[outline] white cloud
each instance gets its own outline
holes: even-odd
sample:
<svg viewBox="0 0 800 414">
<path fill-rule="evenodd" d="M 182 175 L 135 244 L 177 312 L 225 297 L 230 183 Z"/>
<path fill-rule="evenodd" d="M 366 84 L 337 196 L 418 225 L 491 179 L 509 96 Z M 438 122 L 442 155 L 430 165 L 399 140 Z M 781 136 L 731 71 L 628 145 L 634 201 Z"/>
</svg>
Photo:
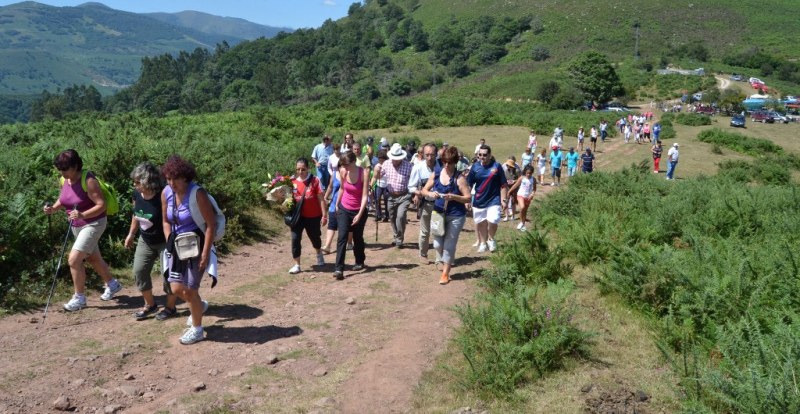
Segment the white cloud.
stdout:
<svg viewBox="0 0 800 414">
<path fill-rule="evenodd" d="M 332 0 L 324 0 L 323 3 L 326 6 L 332 6 L 332 7 L 336 6 L 336 1 Z"/>
</svg>

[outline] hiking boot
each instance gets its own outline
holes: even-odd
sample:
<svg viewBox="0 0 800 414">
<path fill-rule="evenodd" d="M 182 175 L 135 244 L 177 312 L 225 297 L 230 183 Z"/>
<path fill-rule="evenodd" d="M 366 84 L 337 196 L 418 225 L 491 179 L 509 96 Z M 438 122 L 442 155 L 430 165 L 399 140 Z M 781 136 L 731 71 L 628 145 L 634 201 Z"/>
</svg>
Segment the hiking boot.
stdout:
<svg viewBox="0 0 800 414">
<path fill-rule="evenodd" d="M 205 300 L 201 300 L 202 308 L 202 313 L 200 314 L 205 314 L 209 307 L 209 302 Z M 191 314 L 190 314 L 187 319 L 186 325 L 188 326 L 192 326 L 193 324 Z"/>
<path fill-rule="evenodd" d="M 349 250 L 353 250 L 354 244 L 352 243 L 347 243 L 346 248 L 346 250 L 351 251 Z"/>
<path fill-rule="evenodd" d="M 185 345 L 189 345 L 204 340 L 204 332 L 202 327 L 188 327 L 184 332 L 180 339 L 180 343 Z"/>
<path fill-rule="evenodd" d="M 493 253 L 496 249 L 496 244 L 495 240 L 491 239 L 489 239 L 487 243 L 489 251 Z"/>
<path fill-rule="evenodd" d="M 85 307 L 86 307 L 86 300 L 85 296 L 72 295 L 74 296 L 68 302 L 63 305 L 64 309 L 69 312 L 78 311 Z"/>
<path fill-rule="evenodd" d="M 121 284 L 117 280 L 113 279 L 107 283 L 104 292 L 99 298 L 104 301 L 108 301 L 112 299 L 115 294 L 119 292 L 122 288 Z"/>
<path fill-rule="evenodd" d="M 363 264 L 355 264 L 352 268 L 353 271 L 360 271 L 365 269 L 365 265 Z"/>
<path fill-rule="evenodd" d="M 478 248 L 478 253 L 481 253 L 486 252 L 487 248 L 487 244 L 482 242 Z"/>
<path fill-rule="evenodd" d="M 325 266 L 325 262 L 323 254 L 318 254 L 317 257 L 317 262 L 316 266 L 320 267 Z"/>
<path fill-rule="evenodd" d="M 343 271 L 337 270 L 335 271 L 334 271 L 333 275 L 336 280 L 344 280 L 344 276 Z"/>
<path fill-rule="evenodd" d="M 300 273 L 301 270 L 299 265 L 298 264 L 294 264 L 289 270 L 288 273 L 291 274 L 296 274 Z"/>
</svg>

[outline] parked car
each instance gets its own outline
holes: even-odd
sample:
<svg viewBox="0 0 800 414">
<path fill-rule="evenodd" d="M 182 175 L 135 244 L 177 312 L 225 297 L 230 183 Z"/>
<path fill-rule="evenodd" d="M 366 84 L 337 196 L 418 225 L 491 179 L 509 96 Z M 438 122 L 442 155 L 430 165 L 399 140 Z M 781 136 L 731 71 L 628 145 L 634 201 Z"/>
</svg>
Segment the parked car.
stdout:
<svg viewBox="0 0 800 414">
<path fill-rule="evenodd" d="M 743 75 L 736 74 L 732 74 L 730 78 L 731 81 L 736 81 L 743 82 L 745 79 Z"/>
<path fill-rule="evenodd" d="M 755 122 L 770 123 L 774 123 L 775 120 L 771 113 L 767 111 L 753 111 L 751 114 L 751 121 Z"/>
<path fill-rule="evenodd" d="M 746 121 L 746 117 L 744 115 L 738 114 L 732 117 L 730 122 L 730 126 L 732 127 L 736 127 L 745 128 Z"/>
<path fill-rule="evenodd" d="M 776 112 L 772 111 L 774 112 L 770 112 L 770 114 L 773 118 L 775 123 L 776 122 L 782 123 L 786 124 L 789 123 L 789 118 L 783 114 Z"/>
<path fill-rule="evenodd" d="M 703 114 L 707 115 L 712 116 L 716 114 L 716 110 L 714 107 L 710 106 L 700 106 L 696 107 L 695 112 L 699 114 Z"/>
</svg>

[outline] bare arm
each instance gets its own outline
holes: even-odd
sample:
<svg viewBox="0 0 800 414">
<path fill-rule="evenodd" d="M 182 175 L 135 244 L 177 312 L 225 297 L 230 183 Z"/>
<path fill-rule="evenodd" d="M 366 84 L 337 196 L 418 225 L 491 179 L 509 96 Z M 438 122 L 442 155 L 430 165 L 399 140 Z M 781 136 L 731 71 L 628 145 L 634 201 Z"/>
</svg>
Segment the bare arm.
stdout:
<svg viewBox="0 0 800 414">
<path fill-rule="evenodd" d="M 135 212 L 131 218 L 131 222 L 129 228 L 129 232 L 124 241 L 124 246 L 129 249 L 133 246 L 133 241 L 139 226 L 138 222 L 135 218 Z M 136 204 L 132 203 L 132 207 Z"/>
<path fill-rule="evenodd" d="M 169 239 L 171 232 L 171 226 L 168 220 L 167 211 L 167 202 L 165 192 L 166 194 L 166 186 L 161 194 L 162 223 L 164 234 L 166 239 Z"/>
<path fill-rule="evenodd" d="M 106 210 L 106 202 L 103 195 L 97 180 L 94 178 L 89 177 L 86 181 L 87 190 L 86 191 L 88 196 L 96 205 L 82 212 L 75 210 L 70 213 L 70 219 L 85 219 L 98 216 Z"/>
<path fill-rule="evenodd" d="M 201 271 L 205 271 L 209 262 L 211 249 L 216 231 L 216 221 L 215 212 L 208 197 L 207 192 L 203 189 L 198 189 L 196 194 L 197 198 L 197 203 L 204 220 L 206 224 L 206 228 L 204 234 L 204 242 L 199 267 Z"/>
</svg>

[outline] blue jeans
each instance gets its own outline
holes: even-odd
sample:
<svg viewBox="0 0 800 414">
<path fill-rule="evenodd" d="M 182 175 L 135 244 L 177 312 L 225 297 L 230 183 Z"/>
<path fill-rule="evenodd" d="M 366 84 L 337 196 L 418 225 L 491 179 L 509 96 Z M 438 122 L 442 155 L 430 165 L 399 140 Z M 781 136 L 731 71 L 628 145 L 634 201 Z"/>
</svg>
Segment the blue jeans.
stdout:
<svg viewBox="0 0 800 414">
<path fill-rule="evenodd" d="M 667 179 L 673 179 L 674 172 L 675 168 L 676 167 L 678 162 L 676 161 L 669 161 L 668 164 L 668 168 L 666 176 Z"/>
<path fill-rule="evenodd" d="M 320 183 L 323 191 L 326 190 L 330 183 L 330 174 L 326 165 L 321 164 L 319 168 L 316 168 L 317 176 L 320 180 Z"/>
<path fill-rule="evenodd" d="M 461 231 L 466 221 L 466 216 L 445 216 L 445 236 L 434 236 L 433 241 L 434 248 L 437 253 L 437 260 L 446 263 L 453 264 L 458 240 Z"/>
</svg>

